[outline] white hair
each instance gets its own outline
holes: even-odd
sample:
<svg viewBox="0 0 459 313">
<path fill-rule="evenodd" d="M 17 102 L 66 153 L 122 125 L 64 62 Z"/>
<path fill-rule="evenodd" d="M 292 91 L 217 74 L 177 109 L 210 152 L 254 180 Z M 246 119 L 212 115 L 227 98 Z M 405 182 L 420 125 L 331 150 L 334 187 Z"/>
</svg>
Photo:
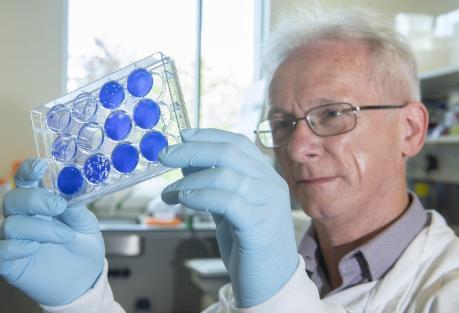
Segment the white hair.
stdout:
<svg viewBox="0 0 459 313">
<path fill-rule="evenodd" d="M 420 100 L 420 89 L 416 62 L 412 50 L 404 37 L 394 29 L 393 20 L 365 9 L 357 8 L 326 10 L 316 5 L 310 11 L 298 10 L 292 15 L 284 16 L 281 22 L 271 34 L 268 42 L 265 48 L 263 66 L 268 87 L 270 86 L 275 72 L 280 65 L 296 48 L 322 40 L 353 41 L 359 41 L 367 43 L 370 49 L 370 64 L 374 70 L 384 92 L 387 96 L 398 97 L 398 100 L 407 102 Z"/>
</svg>

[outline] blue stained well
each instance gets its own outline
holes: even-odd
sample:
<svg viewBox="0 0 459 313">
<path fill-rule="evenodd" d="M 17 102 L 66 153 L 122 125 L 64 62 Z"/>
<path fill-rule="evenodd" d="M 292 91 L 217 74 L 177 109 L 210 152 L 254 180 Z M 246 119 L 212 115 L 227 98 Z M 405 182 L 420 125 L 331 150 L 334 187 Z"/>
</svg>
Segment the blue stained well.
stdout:
<svg viewBox="0 0 459 313">
<path fill-rule="evenodd" d="M 127 79 L 127 89 L 133 96 L 138 97 L 142 97 L 146 95 L 152 89 L 153 83 L 153 78 L 150 72 L 143 68 L 138 68 L 130 73 Z"/>
<path fill-rule="evenodd" d="M 154 131 L 148 133 L 144 135 L 139 144 L 140 150 L 142 154 L 147 160 L 152 161 L 157 161 L 159 152 L 164 148 L 168 146 L 168 142 L 164 135 L 159 132 Z"/>
<path fill-rule="evenodd" d="M 109 115 L 109 116 L 106 120 L 104 125 L 105 131 L 108 137 L 116 141 L 125 139 L 129 134 L 131 130 L 132 126 L 131 120 L 127 113 L 123 111 L 115 111 Z"/>
<path fill-rule="evenodd" d="M 83 168 L 84 175 L 89 182 L 96 185 L 102 183 L 107 179 L 110 172 L 110 161 L 108 157 L 102 154 L 98 153 L 90 156 L 86 161 Z"/>
<path fill-rule="evenodd" d="M 154 101 L 150 99 L 141 99 L 137 104 L 135 108 L 133 117 L 136 124 L 140 127 L 144 129 L 150 129 L 154 127 L 158 122 L 160 118 L 160 109 L 158 104 Z"/>
<path fill-rule="evenodd" d="M 136 167 L 138 163 L 139 159 L 139 155 L 137 149 L 129 143 L 121 143 L 116 146 L 113 150 L 111 155 L 112 163 L 116 170 L 121 173 L 127 174 L 133 171 Z"/>
<path fill-rule="evenodd" d="M 59 162 L 64 163 L 68 162 L 75 156 L 77 148 L 76 142 L 74 138 L 68 134 L 63 134 L 57 138 L 53 143 L 51 153 L 54 159 Z"/>
<path fill-rule="evenodd" d="M 123 86 L 119 83 L 115 81 L 109 81 L 103 85 L 100 91 L 99 95 L 99 99 L 103 106 L 108 109 L 114 109 L 120 106 L 124 100 L 125 94 Z"/>
<path fill-rule="evenodd" d="M 70 165 L 63 168 L 58 175 L 57 182 L 58 189 L 64 194 L 69 195 L 75 194 L 80 191 L 83 185 L 83 178 L 81 173 L 79 169 L 74 166 Z"/>
</svg>

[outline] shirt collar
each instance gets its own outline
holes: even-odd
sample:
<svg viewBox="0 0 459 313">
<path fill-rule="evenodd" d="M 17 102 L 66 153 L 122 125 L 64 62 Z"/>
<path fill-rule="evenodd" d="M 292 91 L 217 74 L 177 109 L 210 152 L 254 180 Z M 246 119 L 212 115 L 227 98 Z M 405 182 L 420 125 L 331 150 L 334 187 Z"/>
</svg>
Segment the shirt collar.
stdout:
<svg viewBox="0 0 459 313">
<path fill-rule="evenodd" d="M 317 241 L 316 232 L 314 227 L 314 223 L 312 222 L 305 234 L 298 245 L 298 251 L 303 257 L 305 261 L 305 267 L 308 272 L 312 272 L 316 271 L 320 257 L 320 252 Z"/>
<path fill-rule="evenodd" d="M 349 259 L 354 258 L 356 262 L 350 262 L 357 266 L 363 280 L 368 272 L 371 280 L 377 280 L 383 277 L 386 272 L 392 267 L 406 248 L 427 223 L 427 214 L 415 193 L 411 192 L 409 194 L 411 201 L 410 205 L 400 218 L 371 240 L 351 251 L 341 260 L 349 262 Z M 312 222 L 298 246 L 298 251 L 303 257 L 305 261 L 305 268 L 312 280 L 318 285 L 324 286 L 326 279 L 325 270 L 325 266 L 322 261 L 321 254 L 318 244 L 314 224 Z M 340 286 L 340 290 L 351 286 Z M 348 280 L 343 278 L 343 283 Z"/>
<path fill-rule="evenodd" d="M 411 203 L 403 215 L 396 221 L 382 232 L 372 239 L 358 248 L 366 261 L 372 280 L 378 280 L 393 266 L 407 247 L 417 235 L 425 226 L 428 218 L 424 208 L 416 194 L 410 192 Z"/>
</svg>

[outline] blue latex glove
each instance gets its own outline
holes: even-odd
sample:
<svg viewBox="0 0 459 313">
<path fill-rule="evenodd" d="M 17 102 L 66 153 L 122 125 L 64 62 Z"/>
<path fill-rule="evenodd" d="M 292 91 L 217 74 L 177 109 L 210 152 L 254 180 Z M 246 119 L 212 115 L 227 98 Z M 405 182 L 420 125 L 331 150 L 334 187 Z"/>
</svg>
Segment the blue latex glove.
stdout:
<svg viewBox="0 0 459 313">
<path fill-rule="evenodd" d="M 47 167 L 46 161 L 40 160 L 28 160 L 22 164 L 15 176 L 16 188 L 7 193 L 4 199 L 4 208 L 5 220 L 2 226 L 0 245 L 0 274 L 4 276 L 7 281 L 41 304 L 52 306 L 64 305 L 73 301 L 85 293 L 95 282 L 103 269 L 104 261 L 104 244 L 96 217 L 84 207 L 67 208 L 66 200 L 42 188 L 38 188 L 39 183 Z"/>
<path fill-rule="evenodd" d="M 269 299 L 283 287 L 295 271 L 298 263 L 298 258 L 290 209 L 289 190 L 287 184 L 275 171 L 269 162 L 249 139 L 241 135 L 213 129 L 185 130 L 182 135 L 184 143 L 168 147 L 160 153 L 159 160 L 166 166 L 182 168 L 199 167 L 204 169 L 188 174 L 183 178 L 165 188 L 162 195 L 164 201 L 171 204 L 178 201 L 192 209 L 211 212 L 217 225 L 216 232 L 221 255 L 230 275 L 233 290 L 238 307 L 250 307 Z"/>
</svg>

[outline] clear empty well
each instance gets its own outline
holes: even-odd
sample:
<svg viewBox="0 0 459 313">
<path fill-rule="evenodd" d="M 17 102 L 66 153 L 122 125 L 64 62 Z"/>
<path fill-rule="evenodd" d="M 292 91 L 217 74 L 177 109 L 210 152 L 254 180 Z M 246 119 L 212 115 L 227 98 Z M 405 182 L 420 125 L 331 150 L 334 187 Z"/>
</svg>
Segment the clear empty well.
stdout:
<svg viewBox="0 0 459 313">
<path fill-rule="evenodd" d="M 62 105 L 57 105 L 53 107 L 47 112 L 46 119 L 47 124 L 48 128 L 55 132 L 61 132 L 67 129 L 70 124 L 71 120 L 71 114 L 69 110 L 66 106 Z"/>
<path fill-rule="evenodd" d="M 171 126 L 173 120 L 170 109 L 163 103 L 160 103 L 161 116 L 158 125 L 162 130 L 164 132 L 166 132 Z"/>
<path fill-rule="evenodd" d="M 78 134 L 77 141 L 78 148 L 82 151 L 87 153 L 91 153 L 95 151 L 102 145 L 104 138 L 104 133 L 101 127 L 96 123 L 88 123 L 81 128 Z"/>
<path fill-rule="evenodd" d="M 152 161 L 157 161 L 159 152 L 169 144 L 165 136 L 159 132 L 153 131 L 144 135 L 139 144 L 140 150 L 142 154 L 147 160 Z"/>
<path fill-rule="evenodd" d="M 58 189 L 64 194 L 71 195 L 79 192 L 83 186 L 83 178 L 80 171 L 77 167 L 71 165 L 65 167 L 59 172 L 57 180 Z"/>
<path fill-rule="evenodd" d="M 143 99 L 139 101 L 134 109 L 133 117 L 136 124 L 141 128 L 146 129 L 150 129 L 154 127 L 158 122 L 161 114 L 159 106 L 156 102 L 150 99 Z"/>
<path fill-rule="evenodd" d="M 137 149 L 129 143 L 120 143 L 113 149 L 111 157 L 112 162 L 113 166 L 117 171 L 121 173 L 126 174 L 130 173 L 135 170 L 139 160 L 139 155 Z"/>
<path fill-rule="evenodd" d="M 51 154 L 55 160 L 61 163 L 65 163 L 70 161 L 75 155 L 77 150 L 76 142 L 74 138 L 67 134 L 63 134 L 55 139 L 55 141 L 53 142 Z"/>
<path fill-rule="evenodd" d="M 84 175 L 88 181 L 92 184 L 100 184 L 104 182 L 108 178 L 110 171 L 111 166 L 109 157 L 102 154 L 94 154 L 89 157 L 85 162 L 83 169 Z"/>
<path fill-rule="evenodd" d="M 103 85 L 99 93 L 99 99 L 103 106 L 108 109 L 116 109 L 121 105 L 125 98 L 125 94 L 123 86 L 119 83 L 115 81 L 109 81 Z"/>
<path fill-rule="evenodd" d="M 148 98 L 155 99 L 153 100 L 158 100 L 162 98 L 166 89 L 166 84 L 163 78 L 160 74 L 154 72 L 152 73 L 153 81 L 153 85 L 150 91 L 146 96 Z"/>
<path fill-rule="evenodd" d="M 79 121 L 84 122 L 89 122 L 95 115 L 97 111 L 97 99 L 91 94 L 86 92 L 79 95 L 73 100 L 72 107 L 72 112 L 73 117 Z"/>
<path fill-rule="evenodd" d="M 132 123 L 130 118 L 126 112 L 122 111 L 113 111 L 106 120 L 104 125 L 105 131 L 108 137 L 116 141 L 122 140 L 126 138 L 129 134 L 132 128 Z"/>
<path fill-rule="evenodd" d="M 136 97 L 142 97 L 148 94 L 152 88 L 153 84 L 153 78 L 150 72 L 143 68 L 138 68 L 130 73 L 127 79 L 127 88 L 130 93 L 131 94 Z"/>
</svg>

